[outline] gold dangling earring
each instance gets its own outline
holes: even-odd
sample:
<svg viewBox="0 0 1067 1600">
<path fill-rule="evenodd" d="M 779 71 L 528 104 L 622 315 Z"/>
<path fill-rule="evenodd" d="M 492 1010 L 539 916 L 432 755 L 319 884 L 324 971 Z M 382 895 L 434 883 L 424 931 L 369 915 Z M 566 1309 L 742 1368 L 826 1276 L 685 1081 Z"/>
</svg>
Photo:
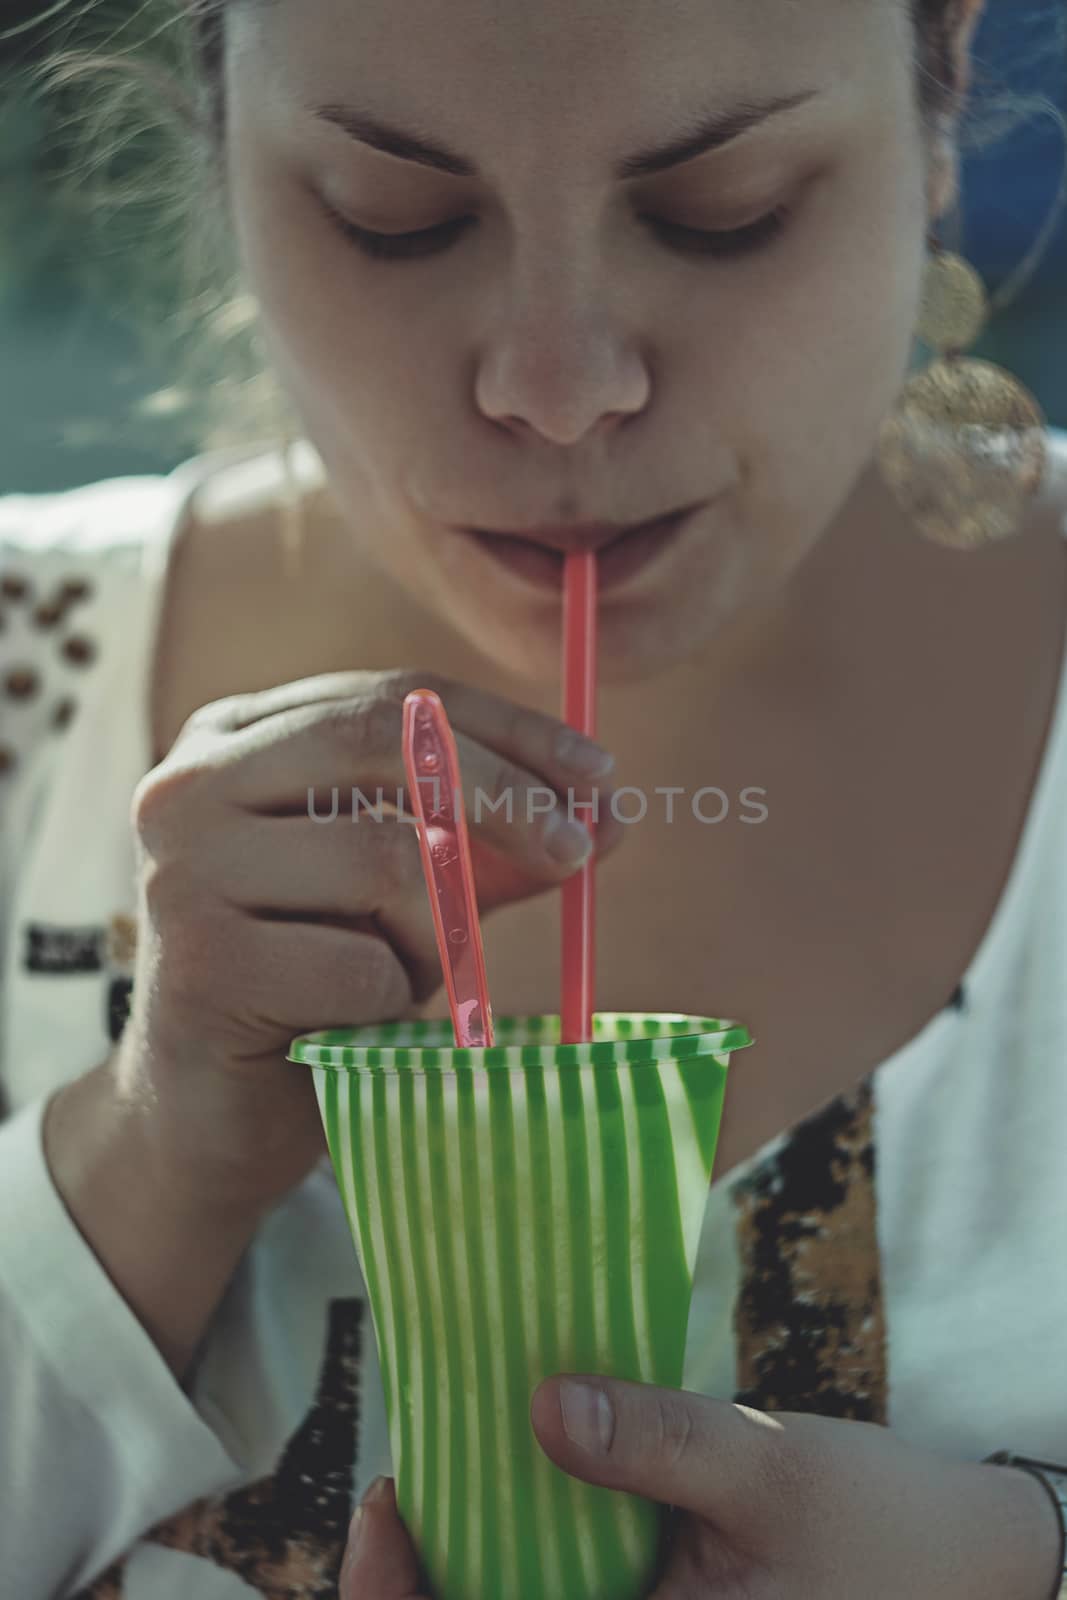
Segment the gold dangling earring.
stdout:
<svg viewBox="0 0 1067 1600">
<path fill-rule="evenodd" d="M 989 317 L 989 302 L 981 279 L 968 262 L 933 238 L 925 272 L 918 336 L 938 354 L 931 364 L 908 381 L 880 432 L 876 456 L 883 479 L 923 536 L 950 549 L 971 550 L 1018 534 L 1029 499 L 1041 485 L 1048 457 L 1047 420 L 1033 395 L 1008 370 L 984 360 L 963 358 L 961 353 L 974 343 Z"/>
</svg>

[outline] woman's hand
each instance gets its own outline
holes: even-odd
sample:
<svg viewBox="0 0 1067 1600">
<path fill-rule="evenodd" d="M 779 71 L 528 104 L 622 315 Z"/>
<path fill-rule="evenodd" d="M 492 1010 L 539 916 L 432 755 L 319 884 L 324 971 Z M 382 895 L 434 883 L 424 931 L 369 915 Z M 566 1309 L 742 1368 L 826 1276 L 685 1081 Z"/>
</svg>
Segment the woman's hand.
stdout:
<svg viewBox="0 0 1067 1600">
<path fill-rule="evenodd" d="M 404 1017 L 441 986 L 442 976 L 410 802 L 402 819 L 367 811 L 381 800 L 395 806 L 407 780 L 401 747 L 404 696 L 415 686 L 437 690 L 455 730 L 481 910 L 556 887 L 578 864 L 553 854 L 548 823 L 566 819 L 568 790 L 578 804 L 601 792 L 598 854 L 609 852 L 624 832 L 605 803 L 614 785 L 586 777 L 570 762 L 583 742 L 557 719 L 427 671 L 335 673 L 213 703 L 191 716 L 166 759 L 140 781 L 130 807 L 137 854 L 138 942 L 131 1011 L 117 1062 L 124 1103 L 139 1107 L 153 1164 L 165 1185 L 239 1214 L 262 1213 L 305 1177 L 326 1149 L 310 1073 L 284 1060 L 290 1039 L 303 1031 Z"/>
<path fill-rule="evenodd" d="M 561 1413 L 561 1379 L 542 1382 L 532 1399 L 531 1418 L 541 1446 L 558 1466 L 584 1481 L 630 1492 L 675 1507 L 668 1533 L 664 1571 L 649 1600 L 1048 1600 L 1059 1542 L 1054 1512 L 1040 1485 L 1025 1473 L 961 1462 L 911 1446 L 882 1426 L 797 1413 L 769 1414 L 691 1393 L 606 1379 L 590 1380 L 611 1403 L 608 1413 L 578 1406 L 575 1422 Z M 424 1600 L 416 1556 L 397 1513 L 392 1480 L 378 1480 L 385 1492 L 363 1513 L 363 1540 L 352 1541 L 341 1585 L 341 1600 Z M 586 1448 L 580 1423 L 594 1427 L 603 1415 L 605 1448 Z"/>
<path fill-rule="evenodd" d="M 339 1600 L 426 1600 L 424 1577 L 411 1540 L 398 1513 L 393 1478 L 378 1477 L 370 1487 L 352 1522 L 340 1578 Z"/>
</svg>

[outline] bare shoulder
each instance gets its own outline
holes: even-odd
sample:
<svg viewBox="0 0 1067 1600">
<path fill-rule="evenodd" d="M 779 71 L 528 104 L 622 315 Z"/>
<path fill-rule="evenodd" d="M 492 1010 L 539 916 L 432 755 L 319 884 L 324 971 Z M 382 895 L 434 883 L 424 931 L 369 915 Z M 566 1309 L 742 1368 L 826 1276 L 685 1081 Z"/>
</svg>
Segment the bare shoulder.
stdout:
<svg viewBox="0 0 1067 1600">
<path fill-rule="evenodd" d="M 278 451 L 266 449 L 243 460 L 222 464 L 199 484 L 189 506 L 188 524 L 183 541 L 195 556 L 190 562 L 204 581 L 256 578 L 275 585 L 286 576 L 300 576 L 314 550 L 318 528 L 323 515 L 323 474 L 308 454 L 297 458 L 295 470 L 287 475 Z M 286 564 L 286 532 L 295 527 L 299 536 L 300 560 L 294 564 Z"/>
<path fill-rule="evenodd" d="M 156 760 L 168 751 L 191 712 L 214 700 L 288 681 L 290 662 L 302 655 L 296 619 L 309 616 L 308 596 L 315 579 L 316 527 L 323 514 L 320 495 L 313 484 L 305 483 L 297 503 L 297 518 L 287 515 L 288 484 L 276 451 L 220 467 L 199 485 L 188 506 L 184 524 L 177 532 L 160 613 L 151 691 Z M 295 567 L 287 558 L 286 536 L 298 529 L 302 558 Z"/>
</svg>

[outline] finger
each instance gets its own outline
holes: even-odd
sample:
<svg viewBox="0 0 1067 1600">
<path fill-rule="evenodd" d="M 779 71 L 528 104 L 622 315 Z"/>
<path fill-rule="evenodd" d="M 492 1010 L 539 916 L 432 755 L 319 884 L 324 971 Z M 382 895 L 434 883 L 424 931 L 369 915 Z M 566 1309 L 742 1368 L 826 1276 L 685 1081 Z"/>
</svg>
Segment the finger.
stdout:
<svg viewBox="0 0 1067 1600">
<path fill-rule="evenodd" d="M 406 968 L 415 998 L 427 998 L 441 983 L 440 959 L 414 819 L 386 814 L 379 820 L 364 814 L 357 824 L 342 816 L 330 824 L 228 812 L 202 834 L 196 855 L 184 869 L 187 889 L 194 874 L 205 898 L 214 897 L 256 919 L 339 925 L 376 933 L 389 940 Z M 508 858 L 508 882 L 516 896 L 543 890 L 546 873 L 555 876 L 557 866 L 537 872 Z M 483 916 L 497 901 L 492 892 L 479 903 Z M 471 844 L 477 847 L 481 836 L 474 833 Z"/>
<path fill-rule="evenodd" d="M 355 811 L 341 806 L 311 817 L 268 817 L 246 812 L 226 815 L 224 821 L 214 824 L 210 838 L 200 834 L 199 862 L 211 867 L 210 878 L 241 904 L 265 903 L 272 879 L 264 876 L 264 863 L 276 862 L 284 869 L 289 888 L 275 883 L 272 898 L 279 906 L 318 902 L 328 909 L 378 911 L 413 882 L 424 884 L 415 818 L 406 811 L 389 811 L 386 803 L 372 811 L 360 806 Z M 503 857 L 529 879 L 531 892 L 577 870 L 559 861 L 548 848 L 548 812 L 540 809 L 550 803 L 547 792 L 537 798 L 533 822 L 520 832 L 518 819 L 493 825 L 473 819 L 470 801 L 464 806 L 472 849 Z M 584 829 L 592 823 L 593 859 L 609 858 L 633 828 L 603 804 L 594 823 L 590 809 L 576 806 L 572 815 Z M 340 830 L 349 836 L 340 855 L 334 844 Z M 310 821 L 318 839 L 301 825 Z"/>
<path fill-rule="evenodd" d="M 203 907 L 213 899 L 254 918 L 322 925 L 330 921 L 389 939 L 405 969 L 413 996 L 420 1001 L 435 991 L 441 980 L 435 932 L 414 819 L 394 813 L 358 810 L 315 820 L 307 816 L 288 818 L 214 808 L 206 820 L 194 801 L 191 816 L 182 815 L 181 833 L 195 830 L 195 852 L 178 850 L 173 835 L 177 813 L 172 816 L 153 876 L 153 893 L 159 903 L 171 883 L 180 898 L 181 921 L 189 928 L 203 926 Z M 508 877 L 509 897 L 536 892 L 566 872 L 558 862 L 535 864 L 514 852 L 506 860 L 519 874 Z M 619 844 L 622 825 L 613 820 L 597 830 L 597 853 L 603 857 Z M 471 828 L 472 844 L 484 842 L 483 830 Z M 481 906 L 484 914 L 496 901 L 491 893 Z"/>
<path fill-rule="evenodd" d="M 402 747 L 402 709 L 390 703 L 378 701 L 354 708 L 346 704 L 325 714 L 319 707 L 290 715 L 304 720 L 259 753 L 243 752 L 234 798 L 242 808 L 279 811 L 371 817 L 382 814 L 384 807 L 399 808 L 408 817 L 415 812 L 415 796 L 410 792 Z M 583 859 L 581 852 L 560 853 L 550 841 L 566 834 L 584 844 L 584 830 L 574 828 L 567 813 L 592 797 L 590 785 L 576 782 L 560 791 L 538 773 L 456 729 L 455 735 L 464 812 L 469 826 L 504 853 L 538 875 L 563 876 Z M 439 782 L 420 785 L 420 795 L 431 808 L 440 798 Z"/>
<path fill-rule="evenodd" d="M 332 789 L 361 791 L 363 804 L 378 805 L 377 787 L 385 803 L 395 806 L 399 789 L 407 787 L 402 744 L 403 703 L 378 683 L 372 692 L 347 699 L 329 699 L 289 704 L 275 697 L 276 712 L 248 720 L 209 706 L 193 716 L 194 731 L 181 741 L 181 759 L 195 758 L 224 776 L 224 797 L 246 809 L 293 815 L 308 811 L 309 799 L 322 791 L 326 806 Z M 514 813 L 528 823 L 551 808 L 546 788 L 581 807 L 600 787 L 604 809 L 613 786 L 568 764 L 566 747 L 586 742 L 557 720 L 512 703 L 468 691 L 445 700 L 456 741 L 468 802 L 479 788 L 485 796 L 478 807 L 490 832 Z M 233 725 L 222 739 L 214 716 Z M 250 697 L 257 702 L 281 691 Z M 479 714 L 462 716 L 465 706 Z"/>
<path fill-rule="evenodd" d="M 409 896 L 425 902 L 426 891 L 414 817 L 383 811 L 379 813 L 338 811 L 337 816 L 285 818 L 226 812 L 200 836 L 191 869 L 222 898 L 253 912 L 319 912 L 339 916 L 372 915 Z M 626 832 L 626 826 L 608 814 L 595 833 L 596 856 L 609 856 Z M 476 836 L 478 844 L 489 842 L 480 829 Z M 555 863 L 545 870 L 555 873 L 559 865 Z"/>
<path fill-rule="evenodd" d="M 527 763 L 548 779 L 602 778 L 610 772 L 615 760 L 603 747 L 570 728 L 558 718 L 431 671 L 406 669 L 387 672 L 356 671 L 323 675 L 212 703 L 194 713 L 189 723 L 215 727 L 223 731 L 240 731 L 265 717 L 328 700 L 364 700 L 383 697 L 402 707 L 406 695 L 419 687 L 433 690 L 444 702 L 452 727 L 494 747 L 517 763 Z"/>
<path fill-rule="evenodd" d="M 368 915 L 392 908 L 399 899 L 427 900 L 415 818 L 380 807 L 373 811 L 339 805 L 335 811 L 316 811 L 314 816 L 274 817 L 227 809 L 215 813 L 196 830 L 195 852 L 186 852 L 198 879 L 227 901 L 250 910 Z M 547 818 L 539 815 L 529 827 L 509 826 L 499 818 L 493 827 L 468 823 L 471 842 L 488 843 L 536 885 L 551 886 L 575 870 L 551 854 L 546 833 Z M 619 843 L 618 824 L 597 832 L 596 847 L 605 856 Z"/>
<path fill-rule="evenodd" d="M 390 690 L 401 703 L 416 688 L 430 688 L 442 699 L 453 728 L 503 754 L 517 764 L 526 766 L 559 789 L 582 782 L 587 785 L 610 778 L 615 766 L 614 756 L 594 740 L 587 738 L 557 717 L 481 689 L 475 689 L 459 681 L 417 671 L 403 671 L 388 675 Z"/>
<path fill-rule="evenodd" d="M 749 1515 L 755 1502 L 766 1504 L 783 1475 L 783 1425 L 765 1413 L 690 1392 L 600 1377 L 578 1378 L 573 1386 L 554 1376 L 538 1386 L 531 1403 L 531 1421 L 544 1450 L 561 1468 L 591 1483 L 620 1489 L 708 1517 L 727 1530 L 732 1512 Z"/>
<path fill-rule="evenodd" d="M 370 916 L 417 888 L 426 896 L 414 819 L 383 812 L 379 819 L 364 813 L 355 821 L 343 812 L 332 818 L 284 818 L 226 811 L 201 838 L 189 870 L 223 899 L 254 914 L 305 913 L 309 921 L 321 916 Z"/>
<path fill-rule="evenodd" d="M 167 938 L 168 993 L 179 1005 L 184 1001 L 201 1011 L 211 996 L 226 1000 L 227 1026 L 243 1038 L 262 1040 L 273 1033 L 282 1044 L 301 1031 L 352 1025 L 405 1015 L 413 1004 L 410 982 L 404 967 L 388 941 L 371 933 L 315 923 L 262 921 L 224 908 L 198 905 L 196 915 L 176 913 L 170 917 Z"/>
<path fill-rule="evenodd" d="M 422 1578 L 414 1548 L 397 1510 L 394 1479 L 384 1478 L 373 1485 L 354 1519 L 340 1582 L 340 1600 L 421 1600 Z"/>
</svg>

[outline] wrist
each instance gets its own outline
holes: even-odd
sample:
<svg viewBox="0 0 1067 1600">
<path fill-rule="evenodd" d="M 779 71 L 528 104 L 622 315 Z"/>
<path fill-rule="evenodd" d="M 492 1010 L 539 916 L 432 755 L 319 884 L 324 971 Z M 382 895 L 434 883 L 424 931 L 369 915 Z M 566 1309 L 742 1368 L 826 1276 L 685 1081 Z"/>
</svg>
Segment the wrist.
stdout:
<svg viewBox="0 0 1067 1600">
<path fill-rule="evenodd" d="M 103 1203 L 130 1209 L 134 1196 L 159 1224 L 247 1237 L 254 1232 L 265 1210 L 243 1189 L 214 1184 L 188 1163 L 172 1160 L 149 1095 L 127 1086 L 120 1046 L 105 1062 L 57 1091 L 46 1108 L 43 1130 L 46 1159 L 58 1187 L 80 1193 L 91 1193 Z"/>
<path fill-rule="evenodd" d="M 141 1107 L 119 1094 L 112 1059 L 60 1090 L 47 1105 L 43 1127 L 44 1155 L 55 1187 L 73 1221 L 115 1287 L 179 1380 L 187 1372 L 213 1313 L 259 1222 L 259 1211 L 237 1205 L 221 1206 L 197 1193 L 194 1180 L 177 1177 L 157 1161 Z"/>
<path fill-rule="evenodd" d="M 158 1046 L 142 1039 L 135 1025 L 129 1025 L 110 1063 L 110 1095 L 124 1116 L 127 1137 L 147 1172 L 191 1215 L 202 1214 L 213 1226 L 253 1227 L 305 1180 L 327 1152 L 324 1130 L 308 1069 L 272 1061 L 261 1073 L 232 1063 L 186 1063 L 178 1051 L 161 1060 Z"/>
<path fill-rule="evenodd" d="M 1052 1495 L 1032 1473 L 1018 1468 L 991 1470 L 987 1461 L 973 1467 L 985 1480 L 979 1484 L 983 1495 L 978 1507 L 983 1529 L 983 1548 L 987 1551 L 982 1590 L 993 1600 L 1051 1600 L 1059 1595 L 1063 1569 L 1063 1522 Z"/>
</svg>

